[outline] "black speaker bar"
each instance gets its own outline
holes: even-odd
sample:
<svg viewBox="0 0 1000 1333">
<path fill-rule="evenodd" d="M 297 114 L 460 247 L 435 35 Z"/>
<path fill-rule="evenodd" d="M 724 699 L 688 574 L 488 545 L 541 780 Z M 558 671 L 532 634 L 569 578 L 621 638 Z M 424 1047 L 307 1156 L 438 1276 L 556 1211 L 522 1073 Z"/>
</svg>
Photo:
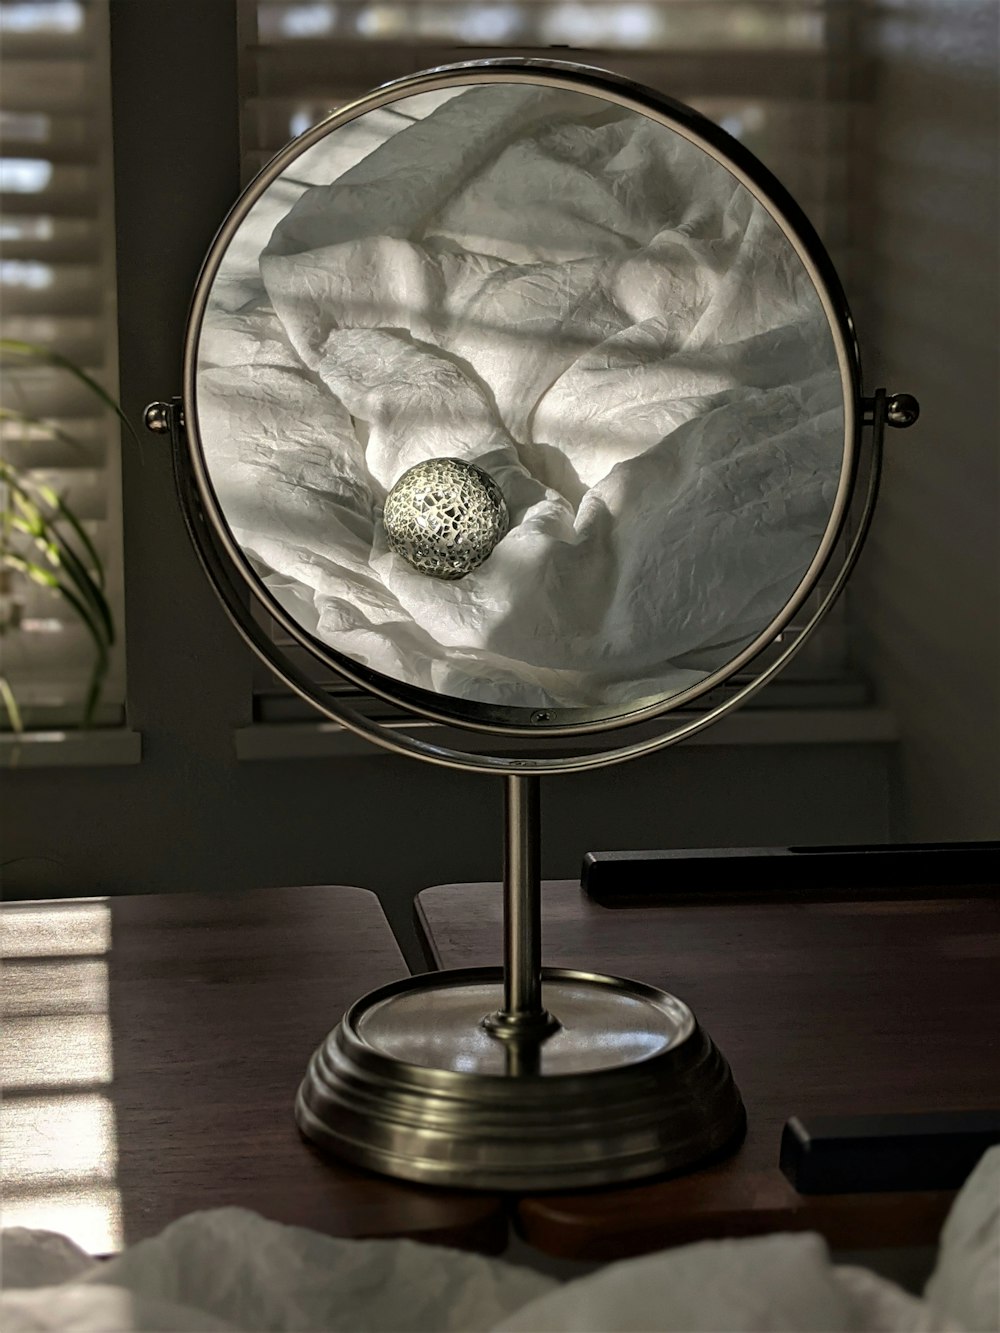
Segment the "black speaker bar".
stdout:
<svg viewBox="0 0 1000 1333">
<path fill-rule="evenodd" d="M 615 906 L 801 899 L 861 901 L 996 894 L 1000 886 L 1000 842 L 977 842 L 889 845 L 745 848 L 588 852 L 583 860 L 581 883 L 588 896 L 605 906 Z"/>
</svg>

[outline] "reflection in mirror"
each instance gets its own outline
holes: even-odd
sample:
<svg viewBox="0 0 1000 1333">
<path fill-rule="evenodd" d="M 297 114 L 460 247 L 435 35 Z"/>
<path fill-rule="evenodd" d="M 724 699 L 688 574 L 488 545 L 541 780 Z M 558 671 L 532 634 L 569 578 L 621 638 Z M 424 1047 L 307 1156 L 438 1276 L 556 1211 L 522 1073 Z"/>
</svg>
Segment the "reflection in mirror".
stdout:
<svg viewBox="0 0 1000 1333">
<path fill-rule="evenodd" d="M 257 200 L 233 236 L 214 276 L 198 344 L 196 417 L 208 473 L 228 526 L 273 596 L 305 631 L 347 658 L 397 681 L 484 704 L 602 709 L 683 691 L 721 669 L 767 630 L 801 582 L 830 525 L 844 464 L 844 397 L 835 343 L 813 280 L 775 220 L 715 158 L 666 125 L 593 95 L 526 84 L 485 84 L 406 97 L 336 128 L 295 158 Z M 507 513 L 485 558 L 460 577 L 437 577 L 390 543 L 383 516 L 388 496 L 409 469 L 437 458 L 473 465 L 498 487 Z M 431 541 L 447 547 L 462 530 L 464 501 L 440 476 L 415 499 Z"/>
</svg>

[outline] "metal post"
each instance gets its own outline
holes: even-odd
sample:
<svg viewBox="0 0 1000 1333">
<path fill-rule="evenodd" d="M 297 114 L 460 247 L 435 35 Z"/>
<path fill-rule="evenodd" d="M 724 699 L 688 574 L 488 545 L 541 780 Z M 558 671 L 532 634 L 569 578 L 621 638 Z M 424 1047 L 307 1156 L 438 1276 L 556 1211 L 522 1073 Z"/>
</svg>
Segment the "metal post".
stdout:
<svg viewBox="0 0 1000 1333">
<path fill-rule="evenodd" d="M 518 774 L 505 776 L 504 938 L 503 1008 L 484 1019 L 484 1026 L 495 1036 L 521 1043 L 535 1044 L 535 1054 L 518 1053 L 508 1072 L 521 1074 L 537 1067 L 537 1043 L 561 1026 L 542 1006 L 541 963 L 540 852 L 540 811 L 538 775 Z"/>
<path fill-rule="evenodd" d="M 513 1019 L 538 1018 L 541 1014 L 540 818 L 539 779 L 533 775 L 508 775 L 505 779 L 504 942 L 504 1012 Z"/>
</svg>

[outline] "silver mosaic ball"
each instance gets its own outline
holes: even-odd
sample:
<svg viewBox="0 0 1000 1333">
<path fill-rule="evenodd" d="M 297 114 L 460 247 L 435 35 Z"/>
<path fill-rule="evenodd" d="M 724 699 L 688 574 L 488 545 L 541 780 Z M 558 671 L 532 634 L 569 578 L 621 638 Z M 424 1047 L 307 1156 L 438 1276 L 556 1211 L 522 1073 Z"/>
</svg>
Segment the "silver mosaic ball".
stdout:
<svg viewBox="0 0 1000 1333">
<path fill-rule="evenodd" d="M 453 580 L 462 578 L 484 562 L 510 527 L 506 503 L 498 486 L 486 472 L 472 464 L 453 458 L 435 458 L 420 463 L 405 471 L 388 494 L 384 508 L 383 521 L 389 547 L 420 572 L 438 578 Z"/>
</svg>

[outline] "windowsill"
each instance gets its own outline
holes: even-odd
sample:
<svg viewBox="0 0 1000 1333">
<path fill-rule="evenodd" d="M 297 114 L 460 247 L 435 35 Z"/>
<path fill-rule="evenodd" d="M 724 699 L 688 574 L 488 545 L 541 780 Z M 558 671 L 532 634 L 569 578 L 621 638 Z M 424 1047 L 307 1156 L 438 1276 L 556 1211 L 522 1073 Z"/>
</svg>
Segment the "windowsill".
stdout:
<svg viewBox="0 0 1000 1333">
<path fill-rule="evenodd" d="M 899 739 L 896 719 L 888 709 L 870 706 L 854 708 L 802 709 L 746 709 L 734 713 L 683 743 L 690 745 L 763 745 L 889 743 Z M 276 760 L 317 757 L 372 757 L 389 753 L 333 723 L 257 723 L 235 731 L 237 760 Z M 466 733 L 429 723 L 419 733 L 436 743 L 487 753 L 500 739 Z M 595 751 L 608 746 L 608 732 L 578 737 L 565 748 L 574 752 Z M 539 743 L 531 737 L 504 739 L 502 747 L 506 753 L 535 749 Z M 650 723 L 628 729 L 627 736 L 631 742 L 660 733 L 663 723 Z"/>
<path fill-rule="evenodd" d="M 63 730 L 29 731 L 21 733 L 0 733 L 0 769 L 49 767 L 117 766 L 139 764 L 142 754 L 142 734 L 125 727 L 81 731 Z"/>
</svg>

